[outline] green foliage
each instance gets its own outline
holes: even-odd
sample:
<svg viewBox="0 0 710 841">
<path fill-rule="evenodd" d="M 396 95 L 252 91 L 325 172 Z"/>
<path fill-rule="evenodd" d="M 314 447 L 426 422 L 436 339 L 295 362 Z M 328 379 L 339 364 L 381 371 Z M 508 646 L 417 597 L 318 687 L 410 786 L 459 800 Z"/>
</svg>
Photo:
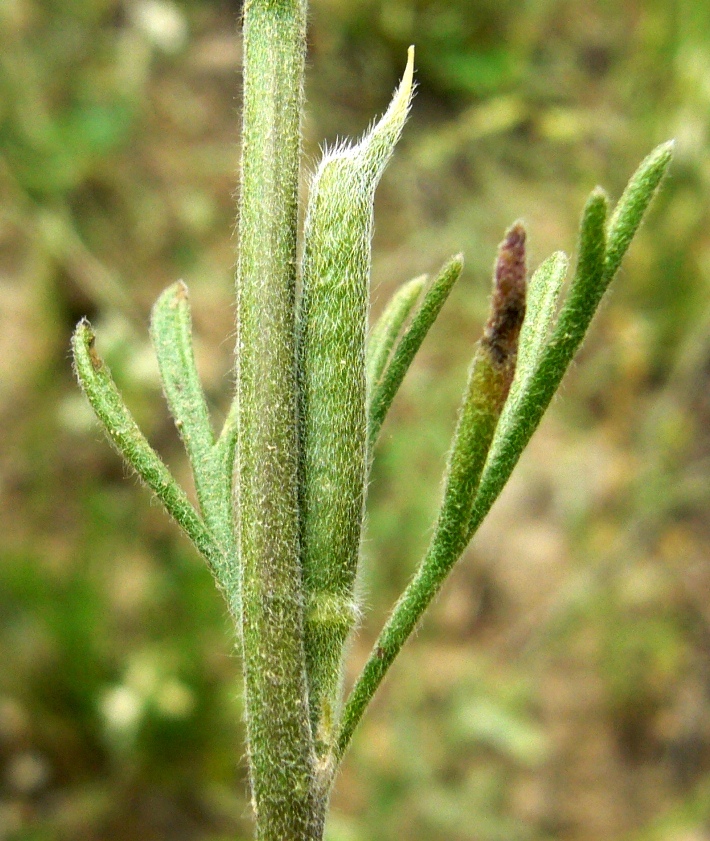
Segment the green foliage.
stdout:
<svg viewBox="0 0 710 841">
<path fill-rule="evenodd" d="M 341 712 L 340 680 L 346 643 L 358 614 L 355 596 L 366 485 L 373 443 L 407 370 L 461 272 L 462 258 L 453 258 L 426 292 L 421 281 L 412 281 L 394 299 L 365 349 L 374 191 L 407 117 L 412 90 L 413 52 L 391 108 L 355 147 L 342 146 L 325 156 L 313 180 L 305 227 L 300 299 L 296 296 L 297 206 L 305 44 L 306 0 L 248 0 L 244 12 L 244 118 L 237 282 L 236 398 L 221 435 L 215 440 L 194 357 L 186 286 L 173 285 L 158 299 L 153 312 L 152 335 L 165 393 L 192 466 L 201 517 L 140 431 L 96 351 L 92 329 L 82 320 L 73 340 L 76 371 L 94 411 L 116 447 L 176 519 L 210 565 L 230 607 L 241 640 L 250 773 L 258 839 L 322 839 L 327 803 L 335 774 L 356 727 L 382 679 L 502 489 L 565 374 L 670 162 L 672 145 L 660 146 L 640 165 L 607 223 L 608 199 L 599 188 L 591 194 L 581 218 L 577 269 L 558 316 L 554 314 L 567 260 L 555 254 L 534 275 L 531 305 L 526 315 L 526 233 L 520 222 L 508 230 L 496 260 L 491 311 L 473 358 L 444 475 L 442 502 L 429 546 L 414 577 L 398 601 Z M 525 343 L 516 369 L 520 331 Z"/>
<path fill-rule="evenodd" d="M 323 798 L 363 712 L 388 669 L 467 544 L 493 489 L 500 491 L 561 380 L 669 162 L 672 148 L 668 143 L 647 157 L 631 180 L 607 228 L 607 199 L 601 190 L 593 191 L 582 216 L 578 268 L 554 329 L 550 329 L 567 260 L 555 254 L 534 275 L 532 304 L 525 324 L 525 231 L 519 224 L 511 228 L 501 246 L 495 270 L 492 312 L 471 368 L 446 472 L 442 505 L 429 549 L 418 571 L 395 608 L 346 704 L 335 743 L 331 743 L 343 649 L 357 610 L 351 603 L 358 557 L 367 457 L 365 426 L 365 298 L 373 189 L 365 180 L 364 216 L 331 213 L 327 190 L 316 190 L 307 233 L 300 335 L 300 379 L 304 460 L 301 483 L 303 581 L 308 600 L 303 637 L 306 674 L 314 701 L 309 713 L 326 776 L 314 783 L 295 793 L 304 799 L 302 837 L 319 837 L 325 801 L 308 806 L 308 798 Z M 213 534 L 225 545 L 224 497 L 207 493 L 209 486 L 224 487 L 223 457 L 211 462 L 215 447 L 189 341 L 189 311 L 184 287 L 176 285 L 165 292 L 154 309 L 153 332 L 168 400 L 193 463 L 198 492 L 208 531 L 132 421 L 93 346 L 93 334 L 82 324 L 74 338 L 77 372 L 95 411 L 121 452 L 158 495 L 210 561 L 223 587 L 235 585 L 237 570 L 210 541 Z M 381 376 L 384 381 L 393 365 L 400 383 L 414 353 L 409 346 L 420 344 L 461 269 L 459 259 L 442 273 L 443 283 L 435 283 L 398 344 L 396 334 L 415 301 L 411 284 L 385 315 L 378 341 L 389 346 L 392 359 Z M 262 796 L 272 804 L 274 825 L 260 823 L 259 831 L 267 839 L 290 819 L 272 777 L 275 761 L 267 747 L 261 759 Z M 286 623 L 267 650 L 275 665 L 288 663 L 290 624 Z M 344 265 L 339 253 L 326 250 L 331 242 L 346 242 L 345 253 L 359 253 L 352 243 L 363 242 L 361 261 Z M 362 388 L 352 396 L 350 377 L 339 383 L 333 372 L 359 367 Z M 263 715 L 274 701 L 257 688 L 256 715 Z M 288 726 L 276 728 L 281 750 L 297 737 Z M 406 78 L 399 96 L 401 121 L 406 114 L 409 87 Z M 309 496 L 324 487 L 336 494 L 314 504 Z M 527 342 L 514 379 L 519 332 Z M 356 327 L 355 338 L 338 323 L 347 315 Z M 320 464 L 337 468 L 329 479 L 314 472 Z M 314 271 L 310 249 L 317 250 L 324 267 Z M 291 624 L 299 612 L 298 601 L 288 600 Z M 257 607 L 273 620 L 270 597 Z M 255 742 L 264 732 L 253 729 L 252 750 L 264 749 Z M 487 497 L 478 489 L 482 477 L 488 480 Z M 271 710 L 272 724 L 289 718 Z M 503 427 L 497 423 L 509 397 Z M 329 235 L 312 233 L 330 224 Z M 320 421 L 313 417 L 314 406 L 324 413 Z M 353 479 L 344 466 L 353 462 Z M 353 306 L 346 305 L 354 286 Z M 378 346 L 373 358 L 384 355 Z"/>
<path fill-rule="evenodd" d="M 497 423 L 512 381 L 520 323 L 514 330 L 513 351 L 501 355 L 479 352 L 474 361 L 450 455 L 442 506 L 429 549 L 417 572 L 393 610 L 346 704 L 337 749 L 342 756 L 361 716 L 388 669 L 505 484 L 546 409 L 579 345 L 623 254 L 659 184 L 672 156 L 672 144 L 664 144 L 645 159 L 629 182 L 606 232 L 607 198 L 599 188 L 591 193 L 581 220 L 579 257 L 576 274 L 553 332 L 545 340 L 556 306 L 564 259 L 554 256 L 540 270 L 535 296 L 522 333 L 531 345 L 523 350 L 523 364 L 517 374 L 519 384 L 514 385 L 501 435 L 496 443 Z M 515 323 L 524 310 L 519 303 L 499 304 L 495 291 L 493 313 L 480 348 L 485 351 L 498 306 L 505 314 L 504 324 Z M 496 267 L 496 291 L 506 270 L 514 279 L 518 273 L 505 264 L 505 240 Z M 512 354 L 513 363 L 503 374 Z M 498 339 L 489 346 L 496 349 Z"/>
<path fill-rule="evenodd" d="M 87 321 L 82 321 L 78 326 L 72 341 L 76 373 L 80 383 L 97 417 L 122 456 L 160 500 L 168 511 L 182 527 L 215 574 L 224 566 L 222 552 L 212 533 L 208 530 L 182 490 L 177 484 L 168 469 L 146 440 L 122 399 L 107 367 L 94 348 L 95 336 Z"/>
<path fill-rule="evenodd" d="M 389 359 L 390 354 L 397 341 L 402 327 L 415 306 L 427 282 L 427 275 L 422 275 L 402 285 L 393 296 L 386 308 L 372 329 L 367 341 L 366 354 L 366 370 L 369 387 L 371 391 L 379 380 Z"/>
<path fill-rule="evenodd" d="M 327 837 L 345 839 L 547 838 L 561 824 L 570 838 L 631 834 L 650 821 L 653 838 L 698 834 L 707 823 L 704 593 L 707 538 L 707 247 L 708 9 L 704 4 L 540 2 L 510 5 L 479 2 L 316 0 L 311 5 L 306 155 L 316 161 L 319 138 L 359 132 L 386 102 L 409 43 L 416 39 L 418 93 L 414 113 L 378 196 L 372 307 L 377 311 L 398 283 L 465 247 L 467 268 L 397 394 L 373 464 L 359 594 L 366 611 L 349 662 L 363 663 L 389 606 L 400 593 L 431 532 L 440 474 L 472 342 L 485 318 L 488 261 L 506 223 L 521 214 L 529 224 L 534 258 L 573 244 L 574 212 L 596 180 L 618 197 L 629 172 L 656 139 L 679 136 L 673 170 L 634 241 L 610 300 L 513 479 L 369 711 L 339 775 Z M 178 834 L 193 841 L 251 837 L 246 791 L 239 658 L 230 654 L 229 616 L 200 557 L 97 431 L 67 366 L 67 336 L 80 316 L 89 312 L 101 353 L 136 421 L 192 499 L 190 467 L 164 408 L 145 323 L 153 301 L 174 278 L 190 285 L 196 361 L 214 419 L 223 418 L 231 396 L 233 221 L 235 83 L 241 78 L 234 5 L 201 0 L 153 2 L 11 0 L 0 4 L 0 252 L 0 422 L 3 443 L 0 454 L 0 763 L 3 772 L 0 823 L 10 838 L 164 841 Z M 551 748 L 531 771 L 513 760 L 511 749 L 457 728 L 479 706 L 515 731 L 520 720 L 543 732 Z M 455 87 L 436 71 L 443 47 L 463 55 L 499 49 L 516 73 L 480 94 L 478 76 Z M 184 20 L 186 39 L 177 53 L 167 53 L 142 29 L 134 11 L 170 8 Z M 506 687 L 512 672 L 526 680 L 524 717 L 507 703 Z M 139 716 L 126 728 L 107 713 L 124 698 L 138 699 Z M 118 143 L 96 143 L 97 122 L 125 121 Z M 28 756 L 46 770 L 28 791 L 17 772 Z M 176 680 L 195 704 L 188 714 L 166 704 Z M 448 7 L 456 12 L 455 38 L 428 23 Z M 476 667 L 481 657 L 491 659 L 487 680 Z M 57 142 L 54 125 L 73 128 Z"/>
<path fill-rule="evenodd" d="M 219 545 L 223 559 L 216 570 L 218 581 L 230 601 L 230 607 L 237 618 L 240 614 L 239 601 L 239 565 L 236 558 L 236 544 L 232 520 L 232 475 L 236 435 L 236 423 L 233 410 L 228 417 L 219 438 L 215 441 L 205 397 L 196 367 L 192 343 L 191 320 L 188 292 L 185 283 L 179 282 L 166 290 L 157 300 L 152 312 L 151 333 L 166 399 L 190 460 L 202 518 Z"/>
<path fill-rule="evenodd" d="M 572 240 L 570 210 L 594 174 L 614 195 L 650 140 L 678 132 L 680 143 L 673 170 L 624 263 L 624 274 L 568 381 L 487 529 L 479 535 L 366 720 L 341 773 L 333 808 L 348 837 L 458 839 L 462 833 L 511 838 L 503 827 L 523 815 L 528 837 L 542 838 L 558 818 L 575 834 L 594 831 L 575 810 L 582 780 L 595 779 L 592 793 L 613 834 L 672 808 L 657 836 L 698 831 L 707 814 L 707 803 L 685 813 L 675 773 L 682 767 L 689 800 L 706 761 L 699 720 L 683 715 L 703 668 L 703 622 L 686 597 L 684 578 L 701 574 L 707 494 L 703 407 L 707 285 L 704 254 L 707 211 L 703 139 L 708 112 L 703 67 L 708 27 L 693 24 L 708 11 L 653 2 L 650 6 L 564 4 L 553 25 L 534 3 L 515 11 L 536 49 L 521 53 L 519 42 L 504 40 L 505 49 L 539 82 L 534 116 L 480 140 L 470 140 L 469 115 L 494 112 L 499 100 L 434 96 L 421 67 L 430 31 L 417 33 L 420 92 L 413 118 L 380 194 L 376 228 L 375 303 L 399 281 L 466 244 L 467 269 L 397 396 L 374 463 L 362 588 L 368 619 L 354 643 L 353 661 L 364 660 L 385 608 L 402 588 L 433 518 L 438 475 L 472 337 L 483 319 L 484 266 L 506 221 L 524 213 L 539 257 Z M 248 812 L 233 764 L 243 737 L 236 714 L 238 657 L 224 656 L 226 612 L 196 554 L 95 433 L 67 372 L 65 345 L 69 322 L 90 311 L 105 360 L 141 428 L 189 493 L 189 467 L 165 414 L 144 325 L 151 301 L 172 278 L 184 276 L 192 292 L 196 354 L 209 404 L 218 411 L 228 403 L 232 311 L 228 301 L 234 148 L 234 63 L 205 65 L 218 44 L 228 45 L 234 18 L 214 4 L 185 3 L 180 11 L 191 12 L 189 50 L 175 61 L 155 52 L 145 73 L 128 150 L 106 149 L 88 161 L 80 187 L 38 194 L 29 206 L 9 187 L 3 134 L 2 429 L 2 581 L 1 590 L 3 821 L 20 836 L 93 838 L 248 837 Z M 109 89 L 129 62 L 132 31 L 113 2 L 99 16 L 82 13 L 80 34 L 69 37 L 60 71 L 51 66 L 48 24 L 60 43 L 79 3 L 51 4 L 11 0 L 0 12 L 4 26 L 15 10 L 31 7 L 30 38 L 3 36 L 26 61 L 17 91 L 32 71 L 56 83 L 43 94 L 57 116 L 69 106 L 67 87 Z M 448 736 L 450 677 L 469 675 L 476 656 L 488 650 L 501 666 L 530 674 L 530 718 L 549 735 L 553 750 L 531 779 L 498 750 Z M 365 67 L 360 50 L 342 46 L 343 88 L 327 74 L 339 11 L 357 3 L 315 4 L 307 138 L 359 128 L 384 101 L 403 53 L 392 47 L 376 68 Z M 157 700 L 137 725 L 135 739 L 112 729 L 99 711 L 106 690 L 134 680 L 133 660 L 149 656 L 163 674 L 188 683 L 197 711 L 167 728 Z M 620 713 L 603 705 L 624 678 L 624 718 L 647 738 L 645 760 L 589 749 L 592 728 L 577 728 L 577 710 L 551 706 L 560 687 L 587 698 L 586 675 L 595 675 L 595 637 L 618 626 L 617 616 L 640 638 L 610 658 L 589 707 L 598 741 L 613 746 Z M 46 782 L 27 797 L 12 783 L 14 762 L 27 748 L 51 768 Z M 605 563 L 590 601 L 621 588 L 613 621 L 603 609 L 580 616 L 574 606 L 601 554 Z M 514 597 L 510 569 L 515 552 L 549 592 L 549 606 Z M 86 252 L 110 269 L 134 317 L 126 319 L 98 267 L 69 260 L 79 231 Z M 376 59 L 383 10 L 414 4 L 378 3 L 359 44 Z M 653 664 L 665 657 L 664 639 L 678 640 L 684 660 L 671 675 Z M 633 698 L 641 658 L 654 702 L 638 710 Z M 419 147 L 439 140 L 452 156 L 418 166 Z M 537 569 L 538 531 L 555 536 L 545 555 L 556 567 Z M 56 220 L 60 210 L 65 224 L 44 240 L 32 219 Z M 601 53 L 612 59 L 605 72 L 590 73 L 583 57 Z M 682 765 L 683 745 L 694 739 L 702 760 Z M 97 72 L 95 46 L 119 44 Z M 20 710 L 28 729 L 14 732 L 7 706 Z M 84 676 L 83 702 L 74 704 L 67 687 Z M 502 676 L 490 684 L 490 701 L 500 703 Z M 574 726 L 576 754 L 565 753 L 565 736 Z M 435 224 L 430 237 L 412 231 L 428 218 Z M 552 777 L 558 781 L 548 801 L 539 794 Z M 473 678 L 460 692 L 478 702 Z M 687 590 L 702 602 L 703 578 Z M 554 778 L 559 755 L 571 774 Z M 56 174 L 45 159 L 41 170 L 49 183 Z M 514 104 L 527 96 L 516 84 Z"/>
<path fill-rule="evenodd" d="M 381 341 L 381 349 L 377 352 L 383 356 L 382 363 L 377 363 L 378 375 L 372 378 L 370 385 L 368 433 L 370 451 L 373 448 L 387 413 L 410 365 L 434 321 L 440 312 L 463 268 L 463 259 L 460 254 L 444 266 L 439 275 L 425 292 L 421 303 L 412 316 L 411 322 L 400 337 L 394 331 L 400 316 L 392 317 L 387 310 L 382 317 L 388 320 L 385 328 L 389 334 L 385 340 L 379 340 L 377 327 L 372 339 L 373 343 Z M 394 297 L 392 307 L 398 306 L 398 297 Z M 389 344 L 391 352 L 384 356 L 384 351 Z"/>
<path fill-rule="evenodd" d="M 242 633 L 250 765 L 258 838 L 320 838 L 334 772 L 371 697 L 507 479 L 563 377 L 670 161 L 671 145 L 662 146 L 641 164 L 607 226 L 607 199 L 600 189 L 591 194 L 582 218 L 577 272 L 555 327 L 547 339 L 564 263 L 554 256 L 537 279 L 521 369 L 494 459 L 484 468 L 513 379 L 526 299 L 525 230 L 518 222 L 507 233 L 496 262 L 491 313 L 472 364 L 447 465 L 442 504 L 430 545 L 417 573 L 395 607 L 338 721 L 337 708 L 344 646 L 357 614 L 354 596 L 369 454 L 385 415 L 413 357 L 462 270 L 461 258 L 454 259 L 430 288 L 401 338 L 397 336 L 419 293 L 416 284 L 395 300 L 375 334 L 368 421 L 365 347 L 374 189 L 403 127 L 411 98 L 413 54 L 390 110 L 354 149 L 343 148 L 325 157 L 313 181 L 305 235 L 302 293 L 297 326 L 295 308 L 296 197 L 305 34 L 305 5 L 299 0 L 281 5 L 250 0 L 245 11 L 245 98 L 237 304 L 237 389 L 235 418 L 229 417 L 221 440 L 215 442 L 192 351 L 190 313 L 184 284 L 168 288 L 155 305 L 152 330 L 166 396 L 191 461 L 203 521 L 140 432 L 93 347 L 93 332 L 82 321 L 73 340 L 78 377 L 97 415 L 121 453 L 160 498 L 211 565 Z M 230 525 L 231 455 L 235 454 L 236 531 Z"/>
<path fill-rule="evenodd" d="M 499 494 L 543 415 L 582 341 L 604 293 L 612 279 L 671 160 L 673 147 L 671 142 L 660 146 L 643 161 L 630 180 L 615 209 L 607 227 L 606 222 L 608 201 L 603 191 L 598 188 L 591 194 L 585 207 L 580 226 L 578 262 L 576 272 L 552 333 L 539 354 L 533 373 L 522 371 L 526 381 L 515 394 L 517 417 L 509 419 L 504 431 L 506 436 L 494 445 L 493 457 L 487 466 L 471 517 L 470 531 L 472 535 Z M 536 312 L 542 327 L 535 334 L 544 335 L 545 325 L 551 320 L 541 309 Z M 554 310 L 555 301 L 552 295 L 548 303 L 550 312 Z"/>
<path fill-rule="evenodd" d="M 500 248 L 495 270 L 492 312 L 472 363 L 453 438 L 444 481 L 443 499 L 429 548 L 414 578 L 398 602 L 350 696 L 344 714 L 336 748 L 338 756 L 342 757 L 359 719 L 387 670 L 414 629 L 425 608 L 435 595 L 468 542 L 468 523 L 479 482 L 499 417 L 507 396 L 514 372 L 518 336 L 525 312 L 526 279 L 525 258 L 525 230 L 518 224 L 510 229 Z"/>
</svg>

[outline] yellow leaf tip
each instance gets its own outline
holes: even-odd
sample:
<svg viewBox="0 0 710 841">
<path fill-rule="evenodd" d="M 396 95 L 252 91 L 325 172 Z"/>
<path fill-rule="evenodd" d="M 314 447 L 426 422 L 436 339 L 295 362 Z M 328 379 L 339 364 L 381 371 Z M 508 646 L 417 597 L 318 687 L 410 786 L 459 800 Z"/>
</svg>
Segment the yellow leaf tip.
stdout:
<svg viewBox="0 0 710 841">
<path fill-rule="evenodd" d="M 396 97 L 396 101 L 399 107 L 404 102 L 408 108 L 410 98 L 412 93 L 413 83 L 415 49 L 413 45 L 408 48 L 408 55 L 407 62 Z"/>
</svg>

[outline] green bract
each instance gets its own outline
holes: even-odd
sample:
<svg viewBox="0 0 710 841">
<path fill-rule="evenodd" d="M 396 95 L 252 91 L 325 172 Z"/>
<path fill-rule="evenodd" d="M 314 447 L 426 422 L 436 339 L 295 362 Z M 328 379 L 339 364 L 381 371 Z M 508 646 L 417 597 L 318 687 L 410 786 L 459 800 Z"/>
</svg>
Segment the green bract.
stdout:
<svg viewBox="0 0 710 841">
<path fill-rule="evenodd" d="M 374 192 L 404 125 L 412 95 L 413 59 L 412 49 L 400 87 L 384 117 L 354 146 L 343 145 L 325 155 L 313 178 L 305 225 L 301 296 L 297 324 L 300 458 L 301 561 L 305 599 L 305 646 L 311 720 L 319 756 L 330 749 L 339 694 L 343 647 L 359 613 L 354 594 L 364 512 L 367 456 L 367 426 L 366 341 L 368 318 Z"/>
</svg>

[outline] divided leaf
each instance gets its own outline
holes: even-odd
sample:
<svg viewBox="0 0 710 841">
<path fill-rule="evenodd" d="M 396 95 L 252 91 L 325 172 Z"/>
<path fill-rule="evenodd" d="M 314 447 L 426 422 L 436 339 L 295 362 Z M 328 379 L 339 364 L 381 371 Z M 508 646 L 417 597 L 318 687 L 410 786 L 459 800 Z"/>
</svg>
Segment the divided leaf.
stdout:
<svg viewBox="0 0 710 841">
<path fill-rule="evenodd" d="M 571 361 L 583 340 L 596 309 L 615 274 L 671 161 L 674 143 L 670 141 L 659 146 L 644 159 L 630 179 L 607 224 L 608 199 L 600 187 L 592 192 L 584 210 L 581 224 L 578 266 L 552 335 L 544 347 L 524 389 L 516 396 L 514 404 L 496 441 L 482 478 L 471 519 L 469 533 L 471 538 L 507 481 L 521 454 L 541 420 Z"/>
<path fill-rule="evenodd" d="M 95 349 L 95 335 L 88 321 L 84 319 L 78 325 L 72 338 L 75 369 L 79 382 L 104 430 L 120 454 L 161 501 L 171 516 L 176 520 L 205 559 L 218 579 L 225 562 L 222 551 L 181 488 L 177 484 L 166 466 L 145 438 L 119 393 L 108 368 Z"/>
<path fill-rule="evenodd" d="M 603 191 L 598 188 L 589 196 L 581 221 L 578 263 L 576 272 L 551 336 L 537 351 L 537 363 L 522 382 L 498 435 L 483 475 L 469 525 L 469 539 L 507 481 L 519 457 L 539 423 L 575 353 L 582 341 L 599 300 L 599 288 L 602 284 L 605 252 L 605 229 L 608 201 Z M 549 321 L 552 317 L 551 310 L 545 318 Z"/>
<path fill-rule="evenodd" d="M 526 279 L 525 262 L 525 229 L 517 222 L 509 230 L 500 246 L 495 268 L 491 312 L 472 362 L 447 463 L 442 503 L 428 550 L 415 575 L 396 605 L 346 703 L 335 747 L 336 763 L 341 758 L 361 716 L 380 682 L 468 542 L 468 524 L 477 489 L 499 416 L 504 404 L 513 378 L 519 333 L 525 312 Z"/>
<path fill-rule="evenodd" d="M 608 201 L 603 189 L 594 189 L 587 202 L 580 223 L 579 252 L 575 274 L 554 327 L 552 327 L 560 288 L 568 265 L 563 253 L 555 254 L 540 267 L 533 278 L 529 313 L 522 329 L 519 369 L 496 432 L 485 420 L 501 389 L 491 391 L 491 379 L 482 376 L 476 384 L 478 362 L 474 362 L 468 393 L 461 415 L 450 457 L 444 501 L 429 550 L 408 587 L 397 602 L 347 700 L 334 751 L 335 765 L 340 761 L 358 723 L 387 670 L 443 582 L 446 576 L 506 483 L 520 455 L 538 425 L 582 341 L 602 297 L 614 275 L 672 158 L 672 142 L 658 147 L 638 166 L 607 225 Z M 482 348 L 487 341 L 495 359 L 509 343 L 495 339 L 494 318 L 486 326 Z M 476 456 L 487 449 L 480 444 L 488 434 L 490 447 L 484 467 Z M 476 405 L 488 392 L 489 407 L 480 409 L 479 421 L 474 421 Z M 462 515 L 469 517 L 464 538 L 458 530 Z M 450 494 L 450 483 L 459 473 L 463 480 L 454 482 L 460 491 Z M 484 472 L 476 474 L 475 465 L 480 465 Z M 507 323 L 506 317 L 497 319 L 500 325 Z"/>
</svg>

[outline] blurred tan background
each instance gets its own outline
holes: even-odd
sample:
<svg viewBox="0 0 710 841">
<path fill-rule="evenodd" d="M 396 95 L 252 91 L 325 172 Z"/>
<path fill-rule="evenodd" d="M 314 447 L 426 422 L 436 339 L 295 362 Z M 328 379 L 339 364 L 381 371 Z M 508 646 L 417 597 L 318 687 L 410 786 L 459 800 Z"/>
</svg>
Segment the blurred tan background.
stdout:
<svg viewBox="0 0 710 841">
<path fill-rule="evenodd" d="M 378 194 L 373 289 L 375 314 L 399 283 L 464 249 L 467 270 L 401 389 L 378 450 L 372 485 L 363 587 L 366 622 L 353 646 L 352 674 L 426 545 L 457 402 L 486 309 L 492 259 L 505 226 L 522 216 L 528 225 L 533 267 L 558 247 L 574 253 L 577 218 L 589 189 L 601 182 L 615 199 L 639 160 L 659 141 L 679 139 L 673 168 L 566 383 L 505 492 L 383 688 L 354 742 L 334 796 L 329 841 L 599 841 L 699 841 L 710 836 L 710 527 L 708 515 L 710 442 L 710 4 L 705 0 L 313 0 L 309 42 L 307 160 L 315 162 L 320 142 L 360 133 L 385 106 L 415 42 L 419 90 L 405 136 Z M 67 349 L 72 326 L 87 314 L 98 331 L 99 346 L 143 428 L 186 486 L 190 475 L 162 398 L 147 334 L 149 307 L 164 286 L 181 277 L 191 286 L 198 362 L 217 419 L 229 401 L 240 72 L 239 4 L 226 0 L 0 0 L 0 841 L 221 841 L 250 838 L 240 702 L 240 676 L 225 610 L 200 559 L 107 445 L 73 381 Z"/>
</svg>

